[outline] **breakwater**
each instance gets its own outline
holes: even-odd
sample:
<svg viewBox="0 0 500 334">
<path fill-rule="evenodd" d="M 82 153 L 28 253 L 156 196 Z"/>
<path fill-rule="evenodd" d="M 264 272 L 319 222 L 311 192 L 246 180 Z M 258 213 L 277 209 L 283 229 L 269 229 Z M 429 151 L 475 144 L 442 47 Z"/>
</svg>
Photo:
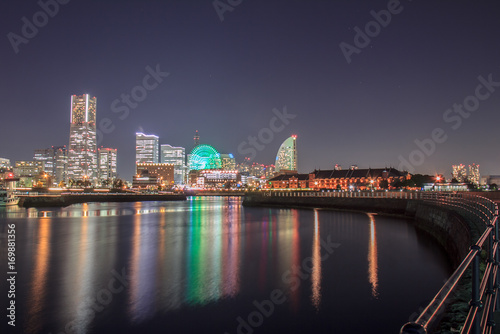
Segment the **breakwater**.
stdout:
<svg viewBox="0 0 500 334">
<path fill-rule="evenodd" d="M 186 194 L 140 194 L 120 193 L 112 194 L 114 193 L 100 194 L 91 193 L 93 194 L 72 194 L 50 195 L 40 195 L 20 196 L 19 206 L 26 207 L 62 207 L 80 203 L 101 202 L 128 202 L 151 201 L 182 201 L 187 199 Z"/>
</svg>

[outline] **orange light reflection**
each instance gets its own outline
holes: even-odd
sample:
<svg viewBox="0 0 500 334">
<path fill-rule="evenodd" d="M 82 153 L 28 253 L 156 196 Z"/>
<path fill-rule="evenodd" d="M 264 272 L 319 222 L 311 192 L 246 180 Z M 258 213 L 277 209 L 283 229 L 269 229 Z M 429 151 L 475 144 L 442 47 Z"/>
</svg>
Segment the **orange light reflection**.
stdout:
<svg viewBox="0 0 500 334">
<path fill-rule="evenodd" d="M 379 294 L 378 289 L 378 258 L 377 249 L 376 228 L 374 214 L 368 213 L 370 220 L 370 236 L 369 241 L 368 264 L 369 264 L 368 271 L 368 275 L 369 281 L 372 287 L 372 296 L 377 299 Z"/>
<path fill-rule="evenodd" d="M 312 285 L 312 291 L 311 300 L 314 307 L 318 310 L 321 302 L 321 280 L 322 270 L 321 263 L 320 230 L 318 212 L 316 209 L 314 212 L 314 234 L 312 256 L 312 260 L 313 266 L 311 275 Z"/>
</svg>

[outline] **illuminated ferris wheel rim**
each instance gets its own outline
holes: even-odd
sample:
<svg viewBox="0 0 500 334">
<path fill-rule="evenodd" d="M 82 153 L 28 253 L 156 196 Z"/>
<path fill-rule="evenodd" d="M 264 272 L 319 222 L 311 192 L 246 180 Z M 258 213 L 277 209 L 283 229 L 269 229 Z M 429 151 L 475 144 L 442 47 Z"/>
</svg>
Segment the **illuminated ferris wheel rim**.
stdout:
<svg viewBox="0 0 500 334">
<path fill-rule="evenodd" d="M 206 144 L 201 144 L 193 148 L 191 152 L 190 159 L 190 165 L 191 169 L 213 169 L 220 168 L 222 164 L 220 154 L 213 146 Z"/>
</svg>

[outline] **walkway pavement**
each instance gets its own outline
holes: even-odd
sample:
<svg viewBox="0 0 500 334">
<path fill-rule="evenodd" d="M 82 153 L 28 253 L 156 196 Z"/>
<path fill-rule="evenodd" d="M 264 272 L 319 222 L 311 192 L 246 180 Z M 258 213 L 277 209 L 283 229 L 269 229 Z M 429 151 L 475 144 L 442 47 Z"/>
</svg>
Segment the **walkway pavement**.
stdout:
<svg viewBox="0 0 500 334">
<path fill-rule="evenodd" d="M 496 324 L 494 331 L 495 334 L 500 334 L 500 311 L 496 311 L 494 314 L 494 320 Z"/>
</svg>

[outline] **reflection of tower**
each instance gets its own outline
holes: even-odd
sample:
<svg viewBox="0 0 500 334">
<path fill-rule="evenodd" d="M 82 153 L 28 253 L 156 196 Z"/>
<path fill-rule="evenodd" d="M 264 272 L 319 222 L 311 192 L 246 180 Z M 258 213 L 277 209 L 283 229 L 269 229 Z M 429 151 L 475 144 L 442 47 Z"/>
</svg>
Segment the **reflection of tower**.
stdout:
<svg viewBox="0 0 500 334">
<path fill-rule="evenodd" d="M 312 254 L 312 266 L 313 264 L 311 275 L 312 289 L 312 293 L 311 298 L 313 306 L 314 306 L 318 312 L 321 301 L 321 277 L 322 275 L 321 260 L 320 229 L 318 213 L 318 210 L 314 210 L 314 234 Z"/>
<path fill-rule="evenodd" d="M 195 146 L 199 145 L 199 137 L 198 130 L 196 130 L 194 138 L 194 142 Z"/>
<path fill-rule="evenodd" d="M 40 312 L 44 307 L 46 305 L 47 299 L 46 289 L 48 281 L 48 263 L 50 256 L 51 228 L 51 222 L 50 218 L 42 218 L 38 224 L 38 233 L 37 237 L 38 241 L 36 252 L 34 268 L 32 274 L 32 286 L 29 310 L 28 325 L 29 331 L 36 332 L 40 331 L 43 324 L 42 313 Z"/>
<path fill-rule="evenodd" d="M 369 240 L 368 263 L 368 275 L 369 281 L 372 287 L 372 297 L 377 298 L 379 294 L 378 289 L 378 263 L 377 244 L 376 229 L 375 220 L 373 214 L 369 213 L 368 214 L 370 221 L 370 235 Z"/>
</svg>

